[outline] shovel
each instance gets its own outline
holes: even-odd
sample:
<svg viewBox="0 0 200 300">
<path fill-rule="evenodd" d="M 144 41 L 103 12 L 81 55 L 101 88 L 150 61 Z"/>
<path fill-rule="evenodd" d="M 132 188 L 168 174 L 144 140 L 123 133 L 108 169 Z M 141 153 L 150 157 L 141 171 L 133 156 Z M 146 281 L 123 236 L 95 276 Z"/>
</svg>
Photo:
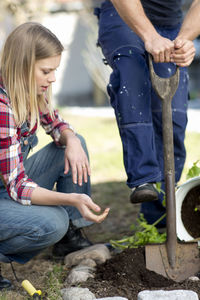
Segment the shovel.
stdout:
<svg viewBox="0 0 200 300">
<path fill-rule="evenodd" d="M 200 271 L 200 256 L 197 242 L 181 243 L 177 241 L 176 228 L 175 184 L 174 165 L 174 156 L 173 133 L 172 114 L 171 105 L 172 99 L 177 89 L 179 82 L 179 68 L 177 67 L 175 74 L 169 78 L 162 78 L 155 74 L 151 56 L 149 56 L 149 66 L 152 85 L 155 91 L 162 101 L 162 124 L 164 155 L 165 195 L 166 193 L 166 216 L 167 240 L 165 244 L 145 245 L 146 268 L 174 281 L 179 282 L 184 280 Z"/>
</svg>

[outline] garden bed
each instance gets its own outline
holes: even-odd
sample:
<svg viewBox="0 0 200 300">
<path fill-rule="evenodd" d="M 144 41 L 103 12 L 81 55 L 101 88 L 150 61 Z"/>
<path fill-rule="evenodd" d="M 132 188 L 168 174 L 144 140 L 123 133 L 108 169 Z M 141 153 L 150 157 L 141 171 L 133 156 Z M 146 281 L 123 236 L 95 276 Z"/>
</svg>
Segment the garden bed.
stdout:
<svg viewBox="0 0 200 300">
<path fill-rule="evenodd" d="M 95 278 L 91 278 L 85 283 L 80 286 L 87 287 L 95 294 L 97 298 L 103 297 L 114 296 L 119 296 L 128 298 L 130 300 L 137 300 L 137 296 L 140 291 L 145 290 L 156 290 L 160 289 L 165 290 L 174 290 L 176 289 L 191 290 L 197 293 L 200 298 L 200 281 L 186 280 L 180 283 L 175 282 L 164 277 L 160 275 L 146 269 L 144 247 L 140 247 L 138 248 L 128 249 L 118 254 L 114 255 L 111 259 L 107 261 L 103 264 L 98 266 L 97 269 Z"/>
</svg>

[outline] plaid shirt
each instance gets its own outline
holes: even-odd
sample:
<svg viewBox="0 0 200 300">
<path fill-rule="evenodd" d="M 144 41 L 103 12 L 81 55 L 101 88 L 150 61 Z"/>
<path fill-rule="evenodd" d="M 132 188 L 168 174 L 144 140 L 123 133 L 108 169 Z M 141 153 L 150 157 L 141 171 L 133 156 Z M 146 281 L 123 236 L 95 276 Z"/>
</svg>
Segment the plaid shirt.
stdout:
<svg viewBox="0 0 200 300">
<path fill-rule="evenodd" d="M 0 176 L 5 186 L 10 197 L 14 200 L 19 202 L 24 205 L 31 205 L 31 195 L 33 191 L 37 186 L 25 173 L 23 162 L 23 157 L 21 151 L 20 138 L 27 136 L 34 134 L 37 128 L 37 123 L 34 127 L 30 132 L 22 132 L 21 128 L 17 127 L 15 122 L 14 117 L 10 103 L 10 101 L 3 86 L 1 82 L 0 83 L 0 148 Z M 45 112 L 45 114 L 40 113 L 40 121 L 47 134 L 50 134 L 56 144 L 59 144 L 60 135 L 63 130 L 71 127 L 69 124 L 62 120 L 57 111 L 54 109 L 54 119 L 50 116 L 49 112 Z M 5 94 L 1 92 L 3 90 Z"/>
</svg>

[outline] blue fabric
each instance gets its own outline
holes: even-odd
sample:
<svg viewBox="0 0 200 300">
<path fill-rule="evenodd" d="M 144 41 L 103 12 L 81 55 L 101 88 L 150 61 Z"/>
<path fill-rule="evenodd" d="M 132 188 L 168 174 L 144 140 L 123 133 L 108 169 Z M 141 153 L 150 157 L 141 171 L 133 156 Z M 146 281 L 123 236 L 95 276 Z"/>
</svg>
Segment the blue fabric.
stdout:
<svg viewBox="0 0 200 300">
<path fill-rule="evenodd" d="M 0 213 L 0 253 L 9 259 L 21 263 L 25 263 L 42 250 L 47 247 L 54 244 L 62 238 L 67 232 L 70 218 L 77 228 L 87 226 L 93 223 L 84 220 L 77 209 L 71 206 L 39 206 L 37 205 L 25 206 L 10 199 L 5 189 L 1 189 L 0 196 L 0 202 L 1 206 Z M 22 150 L 24 157 L 24 163 L 27 175 L 42 187 L 52 190 L 56 183 L 56 191 L 67 193 L 85 193 L 90 195 L 90 181 L 88 178 L 88 183 L 84 183 L 80 186 L 73 184 L 70 170 L 68 174 L 64 175 L 64 148 L 59 148 L 52 142 L 34 154 L 30 158 L 26 159 L 28 152 L 36 141 L 33 142 L 33 137 L 27 139 L 29 143 L 26 145 L 22 144 Z M 81 141 L 83 147 L 88 155 L 84 137 L 78 136 Z"/>
<path fill-rule="evenodd" d="M 183 15 L 182 10 L 182 2 L 184 1 L 178 0 L 167 0 L 169 1 L 163 0 L 141 0 L 142 5 L 147 16 L 151 21 L 154 25 L 165 26 L 171 27 L 181 23 Z M 111 1 L 107 0 L 103 2 L 102 9 L 106 9 L 113 6 L 112 5 Z M 100 6 L 98 2 L 98 7 Z"/>
<path fill-rule="evenodd" d="M 180 0 L 167 0 L 169 1 L 163 0 L 141 0 L 141 2 L 148 17 L 154 25 L 165 26 L 174 26 L 182 22 L 182 11 L 181 9 L 182 5 L 182 1 Z"/>
<path fill-rule="evenodd" d="M 106 1 L 95 13 L 99 19 L 99 29 L 98 44 L 101 48 L 106 59 L 113 71 L 110 77 L 110 81 L 107 88 L 111 104 L 114 109 L 123 147 L 124 164 L 127 175 L 127 185 L 131 188 L 147 182 L 164 182 L 163 161 L 162 126 L 162 103 L 155 93 L 151 85 L 148 63 L 148 54 L 145 50 L 144 43 L 122 20 L 110 2 Z M 188 74 L 186 68 L 180 68 L 180 82 L 176 93 L 172 101 L 172 105 L 174 140 L 175 171 L 176 183 L 180 178 L 186 156 L 184 144 L 185 131 L 187 123 L 188 89 Z M 160 196 L 160 201 L 142 204 L 141 210 L 150 224 L 166 211 L 162 204 L 162 196 Z M 172 63 L 154 64 L 155 72 L 161 77 L 169 77 L 176 71 L 176 66 Z M 172 40 L 176 38 L 180 25 L 171 28 L 161 27 L 156 27 L 156 30 L 163 36 Z"/>
</svg>

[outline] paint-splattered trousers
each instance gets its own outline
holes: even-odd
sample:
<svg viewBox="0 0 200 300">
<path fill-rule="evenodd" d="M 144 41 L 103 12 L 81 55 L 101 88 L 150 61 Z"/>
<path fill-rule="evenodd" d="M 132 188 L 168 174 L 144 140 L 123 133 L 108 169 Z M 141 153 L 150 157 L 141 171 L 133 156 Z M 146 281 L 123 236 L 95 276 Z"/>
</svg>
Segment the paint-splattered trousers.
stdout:
<svg viewBox="0 0 200 300">
<path fill-rule="evenodd" d="M 148 60 L 148 54 L 145 49 L 143 41 L 126 25 L 120 17 L 110 1 L 105 1 L 100 8 L 95 9 L 95 13 L 98 17 L 99 31 L 98 44 L 101 48 L 106 60 L 111 67 L 112 71 L 107 89 L 110 99 L 111 104 L 114 109 L 121 139 L 123 147 L 123 154 L 124 164 L 127 175 L 127 185 L 131 188 L 147 182 L 164 182 L 164 176 L 162 130 L 162 105 L 161 101 L 155 93 L 152 87 L 149 73 Z M 186 154 L 184 144 L 185 131 L 187 123 L 188 89 L 188 74 L 186 68 L 180 68 L 180 82 L 176 93 L 172 101 L 175 166 L 175 173 L 176 183 L 180 178 L 184 165 Z M 141 210 L 151 223 L 161 215 L 165 210 L 162 206 L 160 198 L 160 202 L 144 203 Z M 169 77 L 175 72 L 176 66 L 172 63 L 158 63 L 154 65 L 155 72 L 161 77 Z M 180 24 L 175 27 L 155 27 L 159 34 L 171 40 L 175 40 L 180 28 Z"/>
</svg>

